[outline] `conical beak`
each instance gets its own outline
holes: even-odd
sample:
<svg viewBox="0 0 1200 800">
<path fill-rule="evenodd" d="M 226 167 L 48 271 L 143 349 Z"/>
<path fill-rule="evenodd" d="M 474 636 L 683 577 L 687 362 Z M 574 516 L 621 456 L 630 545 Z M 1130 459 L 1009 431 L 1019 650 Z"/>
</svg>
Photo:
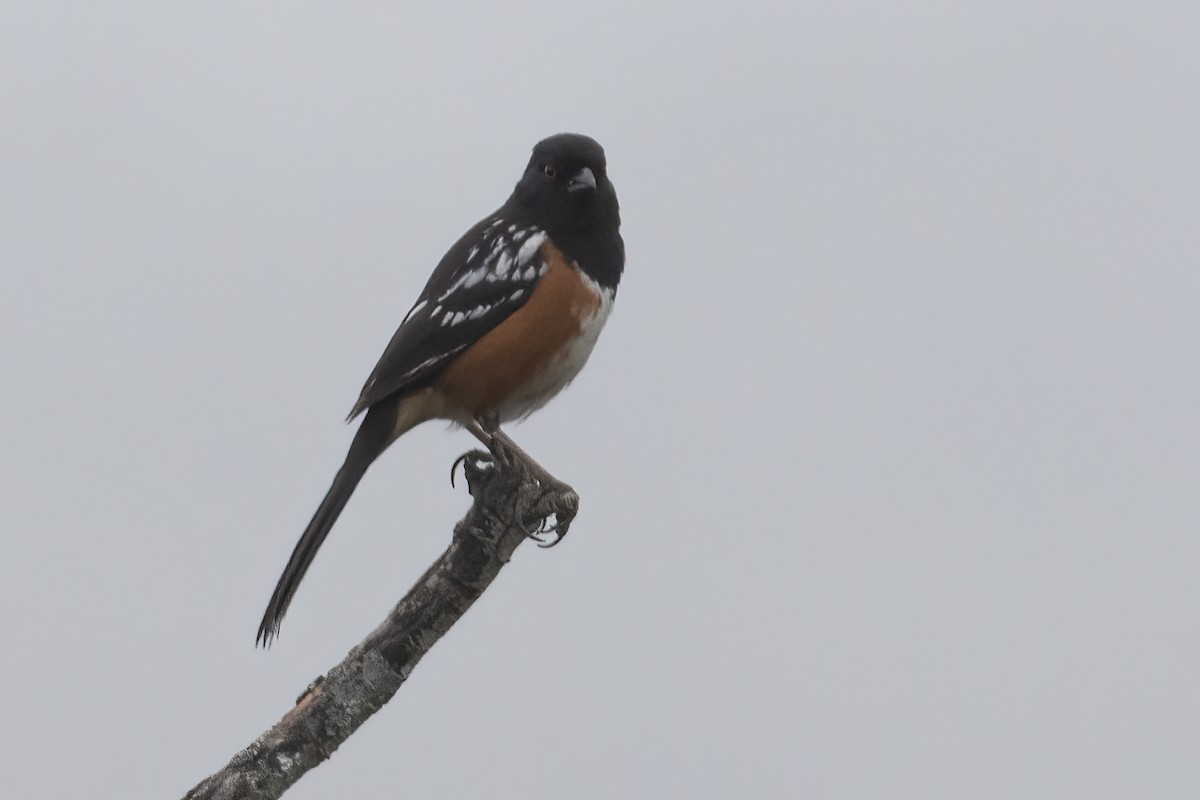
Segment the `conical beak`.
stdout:
<svg viewBox="0 0 1200 800">
<path fill-rule="evenodd" d="M 575 191 L 583 189 L 594 190 L 597 185 L 595 176 L 590 168 L 585 167 L 573 176 L 570 180 L 567 187 L 568 191 Z"/>
</svg>

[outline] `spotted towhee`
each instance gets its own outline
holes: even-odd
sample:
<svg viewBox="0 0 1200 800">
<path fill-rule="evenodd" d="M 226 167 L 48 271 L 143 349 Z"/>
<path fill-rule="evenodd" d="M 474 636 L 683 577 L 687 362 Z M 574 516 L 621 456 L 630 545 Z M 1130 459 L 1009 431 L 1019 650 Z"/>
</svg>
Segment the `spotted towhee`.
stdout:
<svg viewBox="0 0 1200 800">
<path fill-rule="evenodd" d="M 257 641 L 269 645 L 308 566 L 370 464 L 397 438 L 420 423 L 442 418 L 462 425 L 485 443 L 500 435 L 498 423 L 520 419 L 540 408 L 573 380 L 584 365 L 609 314 L 624 266 L 618 202 L 607 173 L 604 150 L 592 138 L 575 134 L 559 134 L 538 143 L 520 181 L 504 205 L 470 229 L 441 260 L 367 380 L 348 418 L 366 413 L 334 481 L 297 544 L 271 598 L 258 631 Z M 548 474 L 515 448 L 537 478 L 550 481 Z"/>
</svg>

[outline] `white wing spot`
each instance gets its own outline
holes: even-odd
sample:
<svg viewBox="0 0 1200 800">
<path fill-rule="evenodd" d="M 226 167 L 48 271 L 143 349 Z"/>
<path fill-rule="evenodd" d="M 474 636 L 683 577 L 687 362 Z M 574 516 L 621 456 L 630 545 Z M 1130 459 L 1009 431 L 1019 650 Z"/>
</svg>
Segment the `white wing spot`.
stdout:
<svg viewBox="0 0 1200 800">
<path fill-rule="evenodd" d="M 446 352 L 431 357 L 409 370 L 404 374 L 403 379 L 407 379 L 425 368 L 436 364 L 460 351 L 466 347 L 466 345 L 461 345 Z"/>
<path fill-rule="evenodd" d="M 539 231 L 531 236 L 522 244 L 517 255 L 517 263 L 523 263 L 530 261 L 546 239 L 545 232 Z"/>
<path fill-rule="evenodd" d="M 486 228 L 482 239 L 471 248 L 464 267 L 472 267 L 461 272 L 447 289 L 437 298 L 438 308 L 433 312 L 435 317 L 443 302 L 462 289 L 469 289 L 484 282 L 492 283 L 506 279 L 514 281 L 531 281 L 545 273 L 548 266 L 539 256 L 540 247 L 546 240 L 546 234 L 535 226 L 521 227 L 515 223 L 507 225 L 507 230 L 510 236 L 498 231 L 493 234 L 489 233 L 506 221 L 497 218 Z M 457 324 L 460 320 L 454 312 L 446 311 L 441 324 Z M 482 248 L 487 248 L 486 256 Z"/>
<path fill-rule="evenodd" d="M 424 368 L 433 364 L 440 360 L 444 356 L 438 355 L 425 360 L 421 363 L 409 370 L 404 374 L 403 378 L 407 378 L 418 372 Z"/>
<path fill-rule="evenodd" d="M 488 256 L 489 261 L 495 259 L 499 252 L 508 246 L 509 242 L 507 238 L 499 236 L 494 243 L 492 248 Z"/>
<path fill-rule="evenodd" d="M 505 276 L 512 267 L 514 260 L 514 256 L 510 251 L 506 251 L 498 259 L 495 266 L 495 274 L 499 277 Z"/>
<path fill-rule="evenodd" d="M 486 265 L 467 272 L 460 276 L 438 299 L 439 302 L 443 302 L 455 292 L 461 288 L 473 286 L 480 282 L 486 277 L 488 270 Z"/>
<path fill-rule="evenodd" d="M 467 273 L 465 281 L 462 284 L 464 288 L 469 288 L 483 281 L 489 271 L 486 266 L 478 268 Z"/>
<path fill-rule="evenodd" d="M 422 300 L 415 304 L 405 317 L 403 321 L 406 321 L 421 311 L 427 304 L 427 300 Z"/>
</svg>

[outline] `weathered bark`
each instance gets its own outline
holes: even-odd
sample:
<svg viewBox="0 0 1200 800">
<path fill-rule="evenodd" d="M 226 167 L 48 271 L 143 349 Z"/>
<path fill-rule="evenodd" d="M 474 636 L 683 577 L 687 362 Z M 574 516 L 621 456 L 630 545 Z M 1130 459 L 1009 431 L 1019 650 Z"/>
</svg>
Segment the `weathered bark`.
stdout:
<svg viewBox="0 0 1200 800">
<path fill-rule="evenodd" d="M 501 448 L 493 444 L 493 456 L 475 450 L 461 458 L 474 503 L 466 515 L 455 527 L 451 544 L 392 611 L 388 618 L 336 666 L 307 689 L 283 718 L 218 771 L 189 791 L 184 799 L 259 800 L 279 797 L 308 770 L 327 759 L 359 726 L 393 696 L 428 650 L 466 611 L 492 581 L 518 545 L 555 516 L 559 535 L 564 534 L 578 506 L 578 495 L 566 484 L 540 486 Z"/>
</svg>

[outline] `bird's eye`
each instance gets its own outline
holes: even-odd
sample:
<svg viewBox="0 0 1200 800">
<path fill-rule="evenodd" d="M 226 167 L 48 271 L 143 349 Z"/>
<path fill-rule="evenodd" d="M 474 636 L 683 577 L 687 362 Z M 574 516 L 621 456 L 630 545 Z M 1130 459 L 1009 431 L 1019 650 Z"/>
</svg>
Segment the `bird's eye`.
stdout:
<svg viewBox="0 0 1200 800">
<path fill-rule="evenodd" d="M 542 171 L 550 178 L 555 178 L 557 174 L 555 167 L 549 164 L 547 164 L 542 167 Z"/>
</svg>

